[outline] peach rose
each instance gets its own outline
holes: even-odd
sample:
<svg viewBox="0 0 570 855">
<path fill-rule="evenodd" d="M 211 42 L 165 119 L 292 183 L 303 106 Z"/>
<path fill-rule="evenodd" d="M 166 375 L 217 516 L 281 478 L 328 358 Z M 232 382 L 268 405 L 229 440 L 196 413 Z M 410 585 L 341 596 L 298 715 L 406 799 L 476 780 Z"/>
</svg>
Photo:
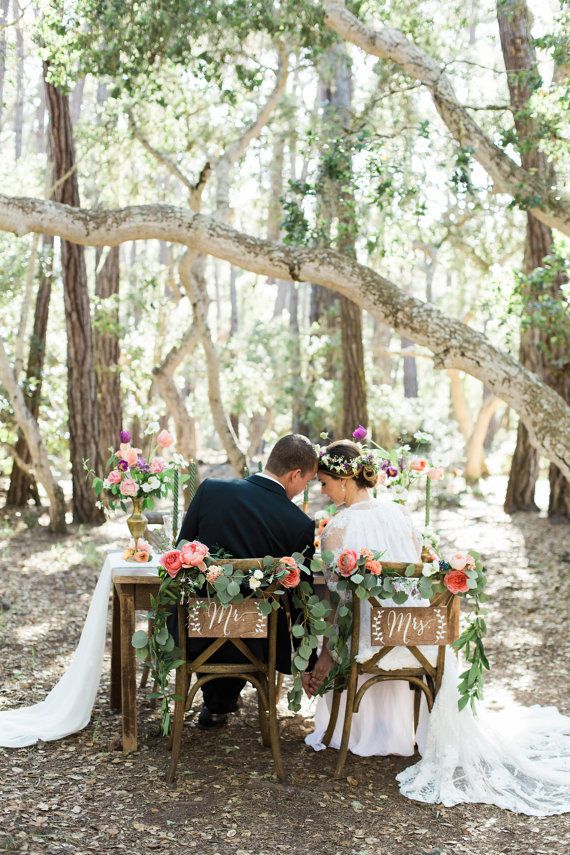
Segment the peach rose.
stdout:
<svg viewBox="0 0 570 855">
<path fill-rule="evenodd" d="M 355 571 L 357 567 L 358 555 L 355 550 L 345 549 L 340 554 L 337 561 L 337 565 L 342 576 L 347 577 L 351 576 Z"/>
<path fill-rule="evenodd" d="M 362 548 L 360 551 L 360 556 L 367 559 L 372 559 L 374 558 L 374 554 L 370 549 L 366 548 Z"/>
<path fill-rule="evenodd" d="M 135 497 L 138 493 L 138 486 L 135 481 L 131 478 L 126 477 L 121 483 L 119 489 L 121 494 L 128 497 Z"/>
<path fill-rule="evenodd" d="M 162 472 L 165 466 L 165 460 L 161 457 L 154 457 L 150 464 L 150 473 L 155 474 Z"/>
<path fill-rule="evenodd" d="M 169 447 L 174 443 L 174 439 L 172 435 L 166 430 L 161 430 L 156 439 L 157 442 L 160 447 L 165 449 Z"/>
<path fill-rule="evenodd" d="M 185 567 L 202 567 L 204 559 L 209 552 L 208 547 L 198 541 L 194 541 L 182 545 L 181 554 L 182 565 Z"/>
<path fill-rule="evenodd" d="M 449 559 L 449 563 L 454 570 L 464 570 L 467 565 L 469 556 L 465 553 L 457 551 Z"/>
<path fill-rule="evenodd" d="M 140 563 L 145 563 L 149 561 L 151 556 L 147 550 L 138 549 L 133 556 L 134 560 Z"/>
<path fill-rule="evenodd" d="M 287 556 L 280 559 L 278 570 L 289 568 L 289 572 L 278 581 L 284 588 L 294 588 L 299 584 L 301 576 L 300 570 L 295 561 L 292 557 Z"/>
<path fill-rule="evenodd" d="M 444 470 L 440 468 L 430 468 L 427 473 L 427 477 L 434 481 L 442 480 L 444 477 Z"/>
<path fill-rule="evenodd" d="M 125 452 L 124 459 L 128 462 L 129 467 L 133 467 L 137 463 L 140 450 L 138 449 L 130 448 Z"/>
<path fill-rule="evenodd" d="M 422 472 L 426 469 L 428 465 L 428 461 L 424 458 L 413 458 L 410 464 L 411 469 L 418 472 Z"/>
<path fill-rule="evenodd" d="M 212 565 L 208 570 L 206 574 L 206 579 L 211 585 L 223 574 L 222 568 L 216 565 Z"/>
<path fill-rule="evenodd" d="M 110 472 L 107 477 L 107 480 L 110 484 L 115 485 L 121 483 L 123 477 L 123 473 L 120 470 L 116 469 Z"/>
<path fill-rule="evenodd" d="M 181 554 L 179 550 L 172 550 L 162 555 L 160 563 L 170 577 L 174 579 L 182 567 Z"/>
<path fill-rule="evenodd" d="M 377 576 L 381 575 L 382 571 L 382 565 L 379 561 L 372 559 L 368 559 L 365 564 L 365 568 L 372 574 Z"/>
<path fill-rule="evenodd" d="M 469 590 L 468 585 L 468 578 L 466 574 L 463 570 L 452 570 L 445 575 L 443 581 L 448 590 L 453 594 L 465 593 Z"/>
<path fill-rule="evenodd" d="M 130 560 L 134 557 L 135 551 L 133 548 L 129 547 L 130 548 L 125 549 L 122 555 L 123 560 Z"/>
</svg>

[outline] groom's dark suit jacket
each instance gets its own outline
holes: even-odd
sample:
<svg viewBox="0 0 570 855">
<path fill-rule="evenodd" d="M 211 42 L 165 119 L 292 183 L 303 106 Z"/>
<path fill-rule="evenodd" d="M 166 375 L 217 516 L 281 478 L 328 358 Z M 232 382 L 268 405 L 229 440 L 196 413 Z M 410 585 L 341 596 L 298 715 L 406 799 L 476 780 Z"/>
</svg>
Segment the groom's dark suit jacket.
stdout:
<svg viewBox="0 0 570 855">
<path fill-rule="evenodd" d="M 287 498 L 284 488 L 276 482 L 258 475 L 253 475 L 247 478 L 226 480 L 207 479 L 201 484 L 187 512 L 180 531 L 179 540 L 198 540 L 213 550 L 221 547 L 235 558 L 263 557 L 269 555 L 277 558 L 301 551 L 307 559 L 312 558 L 314 551 L 314 523 L 305 513 Z M 291 673 L 291 644 L 285 612 L 280 608 L 278 616 L 277 653 L 277 669 L 284 673 Z"/>
</svg>

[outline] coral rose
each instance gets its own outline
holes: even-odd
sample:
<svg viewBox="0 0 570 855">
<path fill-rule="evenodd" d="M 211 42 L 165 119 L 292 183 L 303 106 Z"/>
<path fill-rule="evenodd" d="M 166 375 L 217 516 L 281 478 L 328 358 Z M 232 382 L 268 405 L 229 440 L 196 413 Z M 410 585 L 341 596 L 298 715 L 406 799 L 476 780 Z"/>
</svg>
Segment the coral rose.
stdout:
<svg viewBox="0 0 570 855">
<path fill-rule="evenodd" d="M 444 479 L 444 473 L 443 469 L 439 468 L 430 468 L 427 473 L 427 477 L 431 480 L 436 481 Z"/>
<path fill-rule="evenodd" d="M 356 551 L 348 549 L 344 549 L 340 554 L 337 561 L 337 565 L 342 576 L 347 577 L 351 576 L 355 571 L 357 567 L 358 555 Z"/>
<path fill-rule="evenodd" d="M 381 575 L 382 571 L 382 565 L 379 561 L 372 559 L 368 559 L 365 564 L 365 568 L 371 573 L 376 576 Z"/>
<path fill-rule="evenodd" d="M 221 576 L 223 572 L 221 567 L 216 565 L 212 565 L 208 570 L 206 574 L 206 581 L 212 584 Z"/>
<path fill-rule="evenodd" d="M 165 466 L 165 460 L 161 457 L 154 457 L 150 464 L 150 473 L 155 474 L 162 472 Z"/>
<path fill-rule="evenodd" d="M 200 567 L 203 565 L 203 561 L 209 551 L 207 546 L 198 541 L 193 541 L 183 545 L 181 551 L 181 556 L 183 567 Z"/>
<path fill-rule="evenodd" d="M 140 563 L 145 563 L 149 561 L 151 556 L 147 550 L 138 549 L 133 556 L 134 560 Z"/>
<path fill-rule="evenodd" d="M 468 578 L 466 574 L 463 570 L 453 570 L 444 575 L 444 583 L 448 590 L 453 594 L 465 593 L 469 590 L 468 585 Z"/>
<path fill-rule="evenodd" d="M 285 576 L 279 579 L 279 583 L 286 588 L 294 588 L 299 584 L 301 575 L 300 570 L 295 561 L 292 557 L 287 556 L 280 559 L 278 570 L 287 569 L 290 571 Z"/>
<path fill-rule="evenodd" d="M 156 439 L 159 446 L 163 448 L 168 448 L 174 443 L 174 439 L 172 435 L 166 430 L 161 430 Z"/>
<path fill-rule="evenodd" d="M 120 470 L 116 469 L 110 472 L 107 477 L 108 482 L 113 485 L 119 484 L 122 480 L 123 474 Z"/>
<path fill-rule="evenodd" d="M 360 556 L 367 559 L 373 559 L 374 555 L 374 554 L 371 549 L 366 548 L 362 548 L 360 551 Z"/>
<path fill-rule="evenodd" d="M 179 550 L 171 550 L 163 555 L 161 559 L 161 564 L 167 573 L 171 578 L 175 578 L 182 566 L 181 554 Z"/>
<path fill-rule="evenodd" d="M 426 469 L 428 465 L 428 461 L 424 458 L 413 458 L 410 464 L 411 469 L 418 472 L 422 472 Z"/>
<path fill-rule="evenodd" d="M 119 489 L 121 494 L 128 497 L 135 497 L 138 493 L 138 486 L 135 481 L 131 478 L 125 478 L 120 485 Z"/>
<path fill-rule="evenodd" d="M 453 570 L 464 570 L 467 565 L 469 557 L 467 553 L 457 551 L 448 559 L 449 563 Z"/>
</svg>

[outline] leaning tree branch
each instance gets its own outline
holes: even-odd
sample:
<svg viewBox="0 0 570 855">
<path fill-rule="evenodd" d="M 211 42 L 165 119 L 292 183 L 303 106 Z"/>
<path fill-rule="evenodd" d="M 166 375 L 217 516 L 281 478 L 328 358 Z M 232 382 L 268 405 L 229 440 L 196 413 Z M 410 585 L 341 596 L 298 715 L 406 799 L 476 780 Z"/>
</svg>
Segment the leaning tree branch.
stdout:
<svg viewBox="0 0 570 855">
<path fill-rule="evenodd" d="M 325 23 L 343 39 L 356 45 L 369 54 L 394 62 L 414 79 L 418 80 L 430 91 L 435 107 L 452 135 L 461 146 L 471 149 L 476 160 L 482 165 L 494 182 L 497 191 L 510 194 L 537 219 L 549 226 L 570 235 L 570 198 L 554 188 L 547 182 L 524 169 L 493 143 L 469 113 L 469 109 L 460 103 L 449 78 L 439 63 L 409 40 L 401 31 L 385 26 L 375 29 L 367 26 L 348 10 L 342 0 L 325 0 Z"/>
<path fill-rule="evenodd" d="M 393 283 L 375 271 L 332 249 L 290 247 L 242 233 L 214 218 L 171 206 L 151 205 L 109 210 L 86 210 L 37 199 L 0 196 L 0 229 L 21 236 L 33 231 L 57 236 L 84 245 L 116 245 L 131 240 L 160 239 L 185 245 L 195 251 L 215 256 L 243 269 L 279 280 L 313 282 L 348 297 L 398 333 L 432 350 L 436 368 L 455 368 L 475 376 L 520 414 L 537 447 L 570 478 L 570 409 L 562 398 L 535 375 L 507 354 L 494 347 L 485 336 L 458 320 L 447 316 L 431 304 L 405 294 Z"/>
</svg>

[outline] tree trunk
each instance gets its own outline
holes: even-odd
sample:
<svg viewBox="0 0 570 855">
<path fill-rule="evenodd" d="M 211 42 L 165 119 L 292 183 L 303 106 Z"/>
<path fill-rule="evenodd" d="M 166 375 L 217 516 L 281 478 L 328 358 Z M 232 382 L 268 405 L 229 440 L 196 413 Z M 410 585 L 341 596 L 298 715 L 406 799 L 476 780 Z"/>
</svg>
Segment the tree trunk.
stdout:
<svg viewBox="0 0 570 855">
<path fill-rule="evenodd" d="M 30 343 L 24 390 L 26 404 L 32 417 L 37 421 L 41 398 L 47 326 L 51 293 L 53 269 L 53 238 L 44 237 L 40 262 L 39 283 L 36 298 L 33 329 Z M 6 506 L 20 507 L 26 505 L 30 497 L 39 505 L 39 497 L 35 480 L 14 461 L 6 500 Z M 23 433 L 19 430 L 16 446 L 16 456 L 26 463 L 31 463 L 30 453 Z"/>
<path fill-rule="evenodd" d="M 6 24 L 7 24 L 10 0 L 1 0 L 0 5 L 0 132 L 2 128 L 3 116 L 3 108 L 4 88 L 6 72 Z"/>
<path fill-rule="evenodd" d="M 14 25 L 15 29 L 17 54 L 16 88 L 14 126 L 15 140 L 15 159 L 18 160 L 22 154 L 23 129 L 24 115 L 24 43 L 21 25 L 19 20 L 21 12 L 18 0 L 13 0 L 13 15 L 16 22 Z"/>
<path fill-rule="evenodd" d="M 473 425 L 463 386 L 463 379 L 457 370 L 453 369 L 448 371 L 450 382 L 450 389 L 451 403 L 454 417 L 457 421 L 460 431 L 466 443 L 467 443 L 472 432 Z"/>
<path fill-rule="evenodd" d="M 95 470 L 102 470 L 97 443 L 99 438 L 96 401 L 96 385 L 87 275 L 83 247 L 62 239 L 61 250 L 67 342 L 67 357 L 68 375 L 67 392 L 73 496 L 73 517 L 75 522 L 101 523 L 104 519 L 102 512 L 95 507 L 96 497 L 83 468 L 83 461 L 88 460 Z M 68 97 L 46 81 L 46 99 L 49 115 L 49 145 L 53 168 L 53 183 L 59 182 L 53 194 L 54 200 L 75 207 L 80 205 L 73 136 L 69 108 Z M 44 76 L 48 71 L 48 65 L 44 62 Z"/>
<path fill-rule="evenodd" d="M 524 0 L 500 0 L 497 5 L 497 16 L 510 96 L 522 165 L 528 171 L 533 171 L 538 177 L 552 181 L 552 171 L 544 155 L 538 148 L 540 132 L 528 103 L 536 86 L 540 80 L 531 30 L 531 15 Z M 526 431 L 522 428 L 517 435 L 517 446 L 513 457 L 505 507 L 511 510 L 537 510 L 531 478 L 536 482 L 539 463 L 537 450 L 531 447 Z M 565 397 L 563 371 L 558 375 L 548 371 L 546 352 L 551 347 L 547 335 L 532 327 L 521 333 L 520 361 L 543 378 Z M 551 229 L 528 212 L 523 270 L 526 276 L 543 265 L 543 261 L 552 251 L 553 241 Z M 555 279 L 550 286 L 527 286 L 524 298 L 530 306 L 547 291 L 553 299 L 561 300 L 561 281 Z M 563 487 L 554 471 L 550 476 L 555 488 L 551 513 L 565 514 L 569 508 L 564 496 L 570 485 Z"/>
<path fill-rule="evenodd" d="M 494 397 L 484 400 L 478 415 L 474 426 L 466 446 L 466 462 L 464 472 L 466 481 L 472 483 L 489 474 L 485 459 L 484 441 L 489 427 L 490 422 L 496 410 L 500 403 L 499 399 Z"/>
<path fill-rule="evenodd" d="M 96 294 L 98 299 L 97 308 L 94 318 L 94 354 L 97 383 L 97 394 L 99 437 L 99 457 L 104 463 L 108 458 L 111 450 L 117 450 L 122 423 L 122 414 L 120 380 L 119 302 L 120 268 L 119 246 L 106 249 L 106 256 L 102 258 L 104 250 L 97 251 Z"/>
<path fill-rule="evenodd" d="M 389 326 L 379 321 L 375 318 L 373 321 L 373 336 L 372 343 L 373 365 L 373 383 L 376 385 L 392 385 L 392 373 L 391 358 L 389 354 L 391 336 L 392 332 Z"/>
<path fill-rule="evenodd" d="M 340 166 L 339 172 L 333 171 L 325 158 L 323 165 L 326 189 L 324 196 L 332 206 L 337 219 L 337 248 L 342 253 L 355 256 L 357 229 L 355 209 L 356 205 L 352 183 L 352 166 L 350 150 L 343 147 L 344 136 L 349 130 L 352 105 L 352 80 L 349 59 L 345 45 L 339 43 L 327 49 L 320 73 L 320 81 L 325 131 L 338 148 L 336 169 Z M 343 399 L 342 406 L 342 431 L 345 437 L 350 437 L 355 426 L 368 423 L 367 401 L 362 334 L 362 308 L 343 296 L 340 300 L 340 313 Z"/>
<path fill-rule="evenodd" d="M 418 398 L 418 384 L 416 358 L 412 356 L 404 356 L 403 361 L 403 376 L 404 396 L 407 398 Z M 411 347 L 414 343 L 409 339 L 402 336 L 401 341 L 402 350 Z"/>
<path fill-rule="evenodd" d="M 61 487 L 54 478 L 38 427 L 37 422 L 30 413 L 25 401 L 23 393 L 18 384 L 11 369 L 1 336 L 0 337 L 0 380 L 8 395 L 14 410 L 16 421 L 25 438 L 30 454 L 32 464 L 28 469 L 28 475 L 35 476 L 45 489 L 50 503 L 50 530 L 55 533 L 64 533 L 66 529 L 64 493 Z M 28 466 L 22 461 L 23 468 Z"/>
</svg>

